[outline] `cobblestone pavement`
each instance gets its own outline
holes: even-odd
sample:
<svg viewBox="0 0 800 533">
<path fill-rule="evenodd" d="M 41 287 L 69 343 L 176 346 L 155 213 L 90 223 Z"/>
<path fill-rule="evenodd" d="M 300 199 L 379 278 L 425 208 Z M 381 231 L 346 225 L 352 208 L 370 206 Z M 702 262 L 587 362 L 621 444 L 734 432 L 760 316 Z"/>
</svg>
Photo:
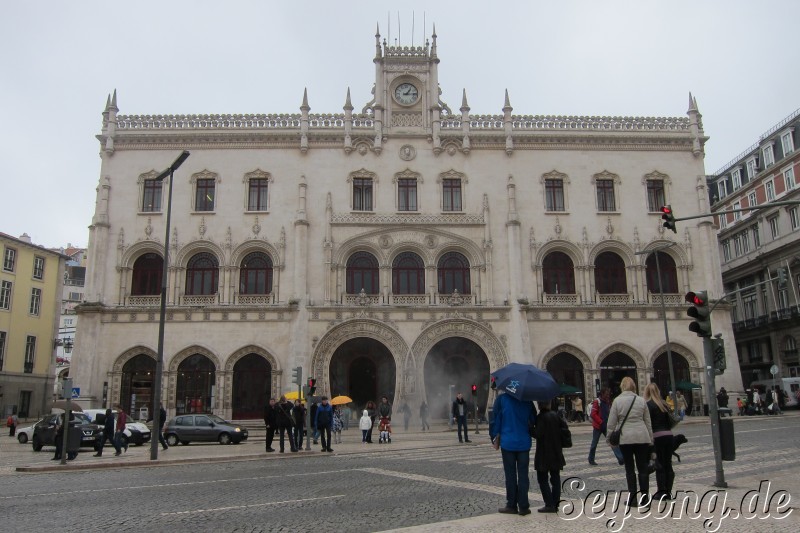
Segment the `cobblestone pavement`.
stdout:
<svg viewBox="0 0 800 533">
<path fill-rule="evenodd" d="M 620 511 L 590 514 L 590 506 L 582 503 L 591 491 L 618 491 L 624 487 L 623 473 L 606 447 L 598 450 L 599 467 L 586 464 L 590 426 L 573 425 L 575 447 L 565 451 L 567 466 L 561 480 L 573 477 L 585 483 L 583 490 L 573 490 L 559 515 L 506 516 L 495 512 L 504 503 L 503 474 L 499 456 L 488 444 L 485 430 L 471 437 L 474 443 L 459 445 L 454 434 L 441 427 L 432 432 L 396 433 L 391 445 L 362 445 L 355 430 L 346 431 L 334 454 L 319 453 L 318 446 L 298 454 L 264 454 L 264 440 L 256 431 L 252 439 L 238 446 L 191 444 L 160 452 L 158 462 L 149 461 L 149 446 L 134 447 L 118 458 L 110 447 L 101 459 L 86 451 L 66 467 L 51 462 L 52 448 L 36 453 L 4 436 L 0 438 L 0 511 L 6 516 L 30 516 L 31 500 L 52 511 L 15 524 L 8 531 L 50 528 L 54 516 L 66 516 L 64 531 L 105 529 L 108 524 L 84 519 L 94 500 L 122 501 L 127 510 L 117 529 L 161 531 L 303 531 L 326 528 L 341 531 L 405 530 L 410 531 L 611 531 L 615 530 L 712 531 L 721 523 L 720 531 L 800 531 L 800 512 L 795 499 L 781 503 L 779 490 L 787 491 L 791 498 L 800 497 L 800 466 L 795 459 L 800 449 L 800 416 L 792 414 L 783 417 L 736 419 L 737 461 L 723 463 L 729 489 L 713 498 L 714 464 L 706 420 L 692 420 L 679 426 L 690 439 L 680 450 L 682 462 L 676 464 L 676 488 L 705 497 L 685 500 L 702 504 L 699 510 L 683 509 L 683 519 L 674 519 L 680 509 L 671 511 L 651 509 L 649 515 L 636 512 L 625 518 Z M 741 499 L 750 491 L 751 500 L 759 490 L 773 517 L 766 519 L 762 501 L 754 518 L 732 518 L 737 513 L 749 514 Z M 725 498 L 731 514 L 723 519 L 710 505 Z M 530 494 L 534 509 L 542 504 L 535 482 Z M 779 512 L 792 510 L 782 521 L 774 518 Z"/>
</svg>

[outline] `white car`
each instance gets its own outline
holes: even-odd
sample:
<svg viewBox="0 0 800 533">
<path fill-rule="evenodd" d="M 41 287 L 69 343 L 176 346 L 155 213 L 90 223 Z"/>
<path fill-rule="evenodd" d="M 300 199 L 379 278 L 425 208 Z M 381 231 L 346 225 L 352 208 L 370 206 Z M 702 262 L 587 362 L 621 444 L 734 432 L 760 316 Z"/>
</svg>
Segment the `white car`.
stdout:
<svg viewBox="0 0 800 533">
<path fill-rule="evenodd" d="M 129 444 L 133 444 L 139 446 L 150 441 L 151 435 L 151 430 L 145 423 L 131 421 L 129 416 L 124 433 L 124 437 L 121 444 L 123 448 Z M 102 426 L 105 425 L 98 420 L 98 414 L 103 416 L 99 420 L 104 420 L 106 409 L 84 409 L 82 413 L 86 414 L 96 423 Z"/>
<path fill-rule="evenodd" d="M 16 438 L 20 444 L 26 444 L 31 439 L 33 435 L 34 427 L 39 421 L 37 421 L 30 425 L 16 429 Z"/>
</svg>

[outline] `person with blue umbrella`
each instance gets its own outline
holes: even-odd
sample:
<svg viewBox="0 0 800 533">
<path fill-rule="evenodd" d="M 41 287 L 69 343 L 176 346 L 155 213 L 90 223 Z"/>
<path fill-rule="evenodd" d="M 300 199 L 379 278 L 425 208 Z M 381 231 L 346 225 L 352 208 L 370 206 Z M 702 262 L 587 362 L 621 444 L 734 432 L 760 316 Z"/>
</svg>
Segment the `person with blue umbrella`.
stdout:
<svg viewBox="0 0 800 533">
<path fill-rule="evenodd" d="M 531 432 L 536 423 L 536 410 L 531 401 L 548 401 L 560 393 L 560 388 L 550 374 L 530 365 L 513 363 L 492 373 L 497 390 L 501 392 L 495 400 L 493 408 L 493 420 L 490 426 L 490 436 L 494 449 L 501 449 L 506 487 L 506 506 L 497 510 L 501 513 L 527 515 L 531 513 L 528 495 L 530 484 L 529 474 L 530 450 L 532 445 Z"/>
</svg>

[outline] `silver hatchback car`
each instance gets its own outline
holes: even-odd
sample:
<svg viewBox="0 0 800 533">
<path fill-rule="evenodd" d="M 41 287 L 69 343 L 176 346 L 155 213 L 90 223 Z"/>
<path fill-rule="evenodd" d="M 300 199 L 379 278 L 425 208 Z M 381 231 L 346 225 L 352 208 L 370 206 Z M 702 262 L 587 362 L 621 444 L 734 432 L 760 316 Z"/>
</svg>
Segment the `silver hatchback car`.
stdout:
<svg viewBox="0 0 800 533">
<path fill-rule="evenodd" d="M 209 414 L 189 414 L 177 416 L 168 421 L 164 428 L 164 435 L 169 446 L 175 446 L 179 442 L 185 446 L 192 442 L 218 442 L 222 444 L 238 444 L 248 438 L 248 432 L 246 428 L 231 423 L 215 415 Z"/>
</svg>

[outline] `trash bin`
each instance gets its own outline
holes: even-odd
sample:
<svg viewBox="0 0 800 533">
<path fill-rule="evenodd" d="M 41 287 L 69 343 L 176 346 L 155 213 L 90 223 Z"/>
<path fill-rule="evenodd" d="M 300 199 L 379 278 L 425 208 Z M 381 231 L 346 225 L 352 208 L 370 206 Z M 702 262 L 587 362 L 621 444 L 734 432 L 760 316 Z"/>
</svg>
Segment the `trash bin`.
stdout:
<svg viewBox="0 0 800 533">
<path fill-rule="evenodd" d="M 146 407 L 141 407 L 139 410 L 139 420 L 140 422 L 144 422 L 149 420 L 149 411 L 148 407 L 144 406 Z"/>
<path fill-rule="evenodd" d="M 725 461 L 735 461 L 735 447 L 734 424 L 732 418 L 720 418 L 719 421 L 720 445 L 722 460 Z"/>
</svg>

